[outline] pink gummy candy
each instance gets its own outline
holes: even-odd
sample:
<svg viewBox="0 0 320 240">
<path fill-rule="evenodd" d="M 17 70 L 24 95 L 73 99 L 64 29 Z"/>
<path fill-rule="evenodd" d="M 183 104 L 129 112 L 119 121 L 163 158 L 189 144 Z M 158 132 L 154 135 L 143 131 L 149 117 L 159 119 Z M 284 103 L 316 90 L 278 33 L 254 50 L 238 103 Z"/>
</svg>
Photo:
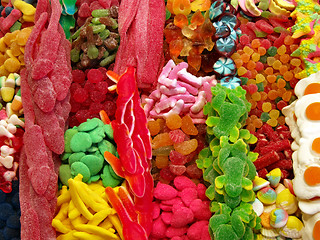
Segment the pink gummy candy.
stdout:
<svg viewBox="0 0 320 240">
<path fill-rule="evenodd" d="M 188 227 L 175 228 L 173 227 L 168 227 L 168 229 L 166 231 L 166 237 L 170 238 L 170 239 L 176 236 L 180 236 L 184 235 L 187 231 Z"/>
<path fill-rule="evenodd" d="M 160 182 L 159 182 L 154 190 L 154 197 L 160 200 L 169 200 L 176 197 L 178 194 L 177 190 L 170 186 L 171 185 L 164 184 Z"/>
<path fill-rule="evenodd" d="M 194 217 L 199 220 L 209 220 L 212 214 L 209 207 L 210 204 L 209 201 L 203 201 L 199 199 L 196 199 L 192 201 L 190 205 L 190 208 L 194 214 Z"/>
<path fill-rule="evenodd" d="M 51 112 L 54 108 L 57 96 L 57 94 L 50 79 L 48 77 L 44 77 L 35 84 L 35 90 L 33 93 L 33 99 L 34 101 L 43 112 Z M 29 84 L 30 86 L 30 81 Z"/>
<path fill-rule="evenodd" d="M 165 224 L 170 225 L 171 223 L 172 218 L 173 214 L 172 212 L 164 212 L 161 214 L 161 218 L 162 220 Z"/>
<path fill-rule="evenodd" d="M 173 214 L 174 213 L 178 210 L 183 207 L 185 207 L 185 204 L 181 201 L 176 202 L 174 205 L 173 203 L 172 209 Z"/>
<path fill-rule="evenodd" d="M 197 190 L 194 188 L 186 188 L 182 190 L 179 194 L 183 202 L 186 206 L 190 206 L 191 202 L 199 197 L 197 195 Z"/>
<path fill-rule="evenodd" d="M 160 239 L 165 237 L 166 235 L 167 226 L 166 226 L 164 222 L 163 222 L 161 217 L 158 217 L 154 222 L 153 220 L 153 225 L 152 229 L 151 236 L 157 239 Z"/>
<path fill-rule="evenodd" d="M 161 210 L 168 212 L 172 212 L 172 206 L 170 205 L 168 205 L 160 203 L 160 205 L 159 205 Z"/>
<path fill-rule="evenodd" d="M 161 202 L 162 204 L 169 205 L 173 206 L 175 204 L 182 203 L 181 198 L 177 197 L 169 200 L 165 200 Z"/>
<path fill-rule="evenodd" d="M 177 176 L 174 180 L 174 184 L 176 188 L 180 191 L 184 190 L 182 189 L 191 188 L 195 188 L 197 187 L 194 182 L 193 182 L 188 178 L 185 176 Z"/>
<path fill-rule="evenodd" d="M 207 196 L 205 194 L 206 190 L 206 186 L 204 184 L 200 183 L 197 185 L 197 189 L 198 197 L 202 200 L 208 200 Z"/>
<path fill-rule="evenodd" d="M 202 234 L 203 228 L 207 226 L 208 228 L 208 221 L 199 221 L 194 223 L 188 228 L 187 235 L 190 240 L 202 240 L 201 235 L 202 237 Z"/>
<path fill-rule="evenodd" d="M 185 207 L 180 207 L 182 208 L 175 210 L 177 211 L 173 213 L 171 221 L 171 226 L 177 228 L 183 227 L 190 223 L 194 220 L 194 215 L 192 211 L 189 208 Z"/>
<path fill-rule="evenodd" d="M 160 208 L 158 203 L 154 202 L 152 203 L 153 207 L 153 213 L 152 211 L 153 215 L 153 219 L 157 219 L 160 215 Z"/>
<path fill-rule="evenodd" d="M 172 240 L 182 240 L 184 239 L 179 236 L 176 236 L 171 239 Z"/>
</svg>

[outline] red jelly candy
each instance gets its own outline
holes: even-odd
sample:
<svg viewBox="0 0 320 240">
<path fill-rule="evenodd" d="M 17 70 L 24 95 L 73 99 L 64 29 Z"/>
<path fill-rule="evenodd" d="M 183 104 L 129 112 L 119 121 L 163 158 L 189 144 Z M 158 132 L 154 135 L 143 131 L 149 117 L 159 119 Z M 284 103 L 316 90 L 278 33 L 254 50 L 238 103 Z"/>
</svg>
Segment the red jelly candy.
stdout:
<svg viewBox="0 0 320 240">
<path fill-rule="evenodd" d="M 90 69 L 87 74 L 88 81 L 90 81 L 92 83 L 97 83 L 102 81 L 103 79 L 103 75 L 100 70 L 96 69 Z"/>
<path fill-rule="evenodd" d="M 173 130 L 169 132 L 169 136 L 173 143 L 180 143 L 184 141 L 185 139 L 185 135 L 180 129 L 177 129 Z"/>
<path fill-rule="evenodd" d="M 95 85 L 95 89 L 103 94 L 109 93 L 108 92 L 108 85 L 106 81 L 102 81 L 100 82 Z"/>
<path fill-rule="evenodd" d="M 177 165 L 171 164 L 170 163 L 169 168 L 172 174 L 173 173 L 174 175 L 181 176 L 186 171 L 186 167 L 183 165 Z"/>
<path fill-rule="evenodd" d="M 85 75 L 83 71 L 76 69 L 72 71 L 72 74 L 73 82 L 82 83 L 85 81 Z"/>
<path fill-rule="evenodd" d="M 271 44 L 269 40 L 267 39 L 263 39 L 261 42 L 260 46 L 266 48 L 264 49 L 269 49 L 271 46 Z"/>
<path fill-rule="evenodd" d="M 169 155 L 170 160 L 173 164 L 178 165 L 182 165 L 186 164 L 188 160 L 186 156 L 176 151 L 172 150 Z"/>
<path fill-rule="evenodd" d="M 160 170 L 160 175 L 164 180 L 171 181 L 175 178 L 175 175 L 170 171 L 169 167 L 166 167 Z"/>
<path fill-rule="evenodd" d="M 76 89 L 73 95 L 74 100 L 79 103 L 82 103 L 87 100 L 88 96 L 88 93 L 86 89 L 82 88 L 77 88 L 79 89 Z"/>
<path fill-rule="evenodd" d="M 263 20 L 259 20 L 256 22 L 256 26 L 261 30 L 266 33 L 271 34 L 274 32 L 274 27 L 267 22 L 268 21 Z"/>
</svg>

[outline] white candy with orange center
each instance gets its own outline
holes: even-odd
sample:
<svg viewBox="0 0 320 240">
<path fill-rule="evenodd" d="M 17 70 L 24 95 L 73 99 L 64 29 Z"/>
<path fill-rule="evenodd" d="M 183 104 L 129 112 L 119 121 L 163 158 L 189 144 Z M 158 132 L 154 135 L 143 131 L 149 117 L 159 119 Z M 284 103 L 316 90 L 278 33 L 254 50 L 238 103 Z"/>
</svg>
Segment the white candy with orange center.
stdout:
<svg viewBox="0 0 320 240">
<path fill-rule="evenodd" d="M 303 221 L 305 226 L 302 232 L 302 239 L 305 240 L 320 240 L 320 212 L 316 213 L 318 214 L 313 215 L 303 214 L 302 217 Z"/>
</svg>

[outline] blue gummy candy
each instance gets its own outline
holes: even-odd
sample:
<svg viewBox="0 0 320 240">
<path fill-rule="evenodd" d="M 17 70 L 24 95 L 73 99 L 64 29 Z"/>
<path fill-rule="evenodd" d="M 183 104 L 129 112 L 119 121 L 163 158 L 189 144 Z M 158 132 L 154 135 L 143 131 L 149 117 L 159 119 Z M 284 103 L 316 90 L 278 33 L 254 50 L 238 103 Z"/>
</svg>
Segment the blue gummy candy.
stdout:
<svg viewBox="0 0 320 240">
<path fill-rule="evenodd" d="M 6 194 L 1 190 L 0 191 L 0 203 L 3 203 L 4 202 L 6 198 Z"/>
<path fill-rule="evenodd" d="M 7 7 L 6 6 L 5 11 L 6 16 L 10 15 L 11 11 L 12 13 L 13 8 L 11 7 Z"/>
<path fill-rule="evenodd" d="M 15 213 L 12 206 L 8 203 L 1 203 L 0 206 L 0 219 L 4 220 L 8 220 L 6 219 L 11 215 Z"/>
<path fill-rule="evenodd" d="M 11 240 L 13 238 L 19 238 L 20 236 L 20 229 L 14 229 L 7 227 L 5 227 L 3 231 L 4 237 L 4 239 L 9 240 Z"/>
<path fill-rule="evenodd" d="M 6 221 L 7 227 L 14 229 L 20 229 L 20 216 L 16 214 L 11 215 Z"/>
<path fill-rule="evenodd" d="M 0 7 L 0 14 L 3 10 L 4 8 L 1 4 Z"/>
<path fill-rule="evenodd" d="M 14 194 L 11 200 L 11 202 L 13 206 L 15 209 L 19 209 L 20 207 L 19 194 L 18 192 Z"/>
<path fill-rule="evenodd" d="M 0 220 L 0 229 L 3 229 L 6 225 L 6 221 L 2 220 Z M 1 238 L 0 237 L 0 239 L 1 239 Z"/>
</svg>

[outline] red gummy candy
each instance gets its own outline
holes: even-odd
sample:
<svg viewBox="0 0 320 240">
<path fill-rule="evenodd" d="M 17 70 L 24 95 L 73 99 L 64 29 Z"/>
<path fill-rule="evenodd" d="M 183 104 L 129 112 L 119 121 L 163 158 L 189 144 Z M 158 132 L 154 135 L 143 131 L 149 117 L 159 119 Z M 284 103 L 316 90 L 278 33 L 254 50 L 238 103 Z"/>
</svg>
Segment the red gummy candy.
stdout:
<svg viewBox="0 0 320 240">
<path fill-rule="evenodd" d="M 172 150 L 169 155 L 169 158 L 172 163 L 176 165 L 182 165 L 186 164 L 188 160 L 186 156 L 176 151 Z"/>
<path fill-rule="evenodd" d="M 274 32 L 274 27 L 271 25 L 266 21 L 261 19 L 262 20 L 258 20 L 255 25 L 261 30 L 266 33 L 271 34 Z"/>
<path fill-rule="evenodd" d="M 85 3 L 81 5 L 79 10 L 78 12 L 78 16 L 84 18 L 90 17 L 91 15 L 91 11 L 89 5 L 86 3 Z"/>
<path fill-rule="evenodd" d="M 186 167 L 183 165 L 177 165 L 171 164 L 170 163 L 169 168 L 172 174 L 173 173 L 174 175 L 181 176 L 186 171 Z"/>
<path fill-rule="evenodd" d="M 173 130 L 169 132 L 169 136 L 173 143 L 180 143 L 184 141 L 185 139 L 185 133 L 183 133 L 180 129 L 176 129 L 174 130 Z"/>
<path fill-rule="evenodd" d="M 100 70 L 96 69 L 90 69 L 87 74 L 88 81 L 90 81 L 92 83 L 97 83 L 102 81 L 103 79 L 103 75 Z"/>
<path fill-rule="evenodd" d="M 264 168 L 258 171 L 258 176 L 262 178 L 266 179 L 266 174 L 267 176 L 268 172 L 266 168 Z"/>
<path fill-rule="evenodd" d="M 82 71 L 78 69 L 76 69 L 72 71 L 73 82 L 79 83 L 83 83 L 85 80 L 85 73 Z"/>
<path fill-rule="evenodd" d="M 82 88 L 77 88 L 79 89 L 76 89 L 73 95 L 74 100 L 79 103 L 82 103 L 87 100 L 88 96 L 88 91 L 86 89 Z"/>
<path fill-rule="evenodd" d="M 260 46 L 266 48 L 264 49 L 269 49 L 271 46 L 271 44 L 269 40 L 267 39 L 263 39 L 260 44 Z"/>
<path fill-rule="evenodd" d="M 280 160 L 278 153 L 272 150 L 272 151 L 264 155 L 259 157 L 254 163 L 255 166 L 258 171 L 266 167 L 279 160 Z"/>
</svg>

